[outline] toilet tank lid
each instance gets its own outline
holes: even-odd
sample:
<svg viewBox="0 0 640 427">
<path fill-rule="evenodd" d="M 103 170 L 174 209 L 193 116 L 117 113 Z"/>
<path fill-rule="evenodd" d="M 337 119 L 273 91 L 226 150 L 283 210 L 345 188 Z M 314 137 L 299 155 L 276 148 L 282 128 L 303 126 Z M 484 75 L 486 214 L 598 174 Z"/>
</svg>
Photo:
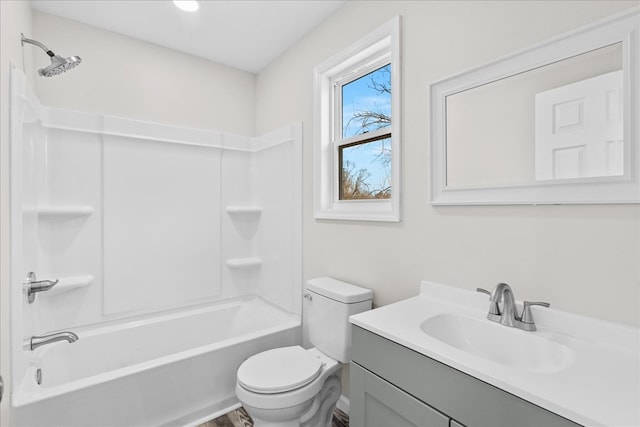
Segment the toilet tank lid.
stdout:
<svg viewBox="0 0 640 427">
<path fill-rule="evenodd" d="M 373 298 L 373 294 L 371 290 L 331 278 L 326 277 L 312 279 L 307 281 L 306 288 L 308 290 L 334 300 L 344 303 L 355 303 L 370 300 Z"/>
</svg>

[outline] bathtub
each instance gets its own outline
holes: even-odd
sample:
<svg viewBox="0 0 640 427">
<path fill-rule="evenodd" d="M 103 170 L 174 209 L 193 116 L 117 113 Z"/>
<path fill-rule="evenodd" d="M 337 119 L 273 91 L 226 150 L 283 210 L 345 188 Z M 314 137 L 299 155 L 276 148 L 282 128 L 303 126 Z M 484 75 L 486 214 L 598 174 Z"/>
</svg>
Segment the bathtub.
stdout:
<svg viewBox="0 0 640 427">
<path fill-rule="evenodd" d="M 234 389 L 236 369 L 250 355 L 271 348 L 300 343 L 300 317 L 283 311 L 255 296 L 250 296 L 174 312 L 72 330 L 81 338 L 73 344 L 61 342 L 41 347 L 31 354 L 31 363 L 13 396 L 14 424 L 18 426 L 191 426 L 207 420 L 237 405 Z M 37 382 L 38 370 L 41 380 Z"/>
</svg>

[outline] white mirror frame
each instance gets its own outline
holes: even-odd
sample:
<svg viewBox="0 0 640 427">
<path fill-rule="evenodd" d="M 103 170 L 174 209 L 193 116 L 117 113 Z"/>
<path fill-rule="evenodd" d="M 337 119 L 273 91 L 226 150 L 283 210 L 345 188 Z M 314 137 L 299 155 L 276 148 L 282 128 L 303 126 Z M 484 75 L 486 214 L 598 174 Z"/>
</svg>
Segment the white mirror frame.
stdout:
<svg viewBox="0 0 640 427">
<path fill-rule="evenodd" d="M 612 16 L 540 44 L 484 65 L 433 83 L 431 88 L 431 204 L 436 205 L 565 204 L 640 203 L 640 143 L 639 139 L 640 59 L 640 9 L 634 8 L 630 11 Z M 623 52 L 623 103 L 624 175 L 620 176 L 574 179 L 529 185 L 490 187 L 464 187 L 446 188 L 447 169 L 446 156 L 446 97 L 476 87 L 603 47 L 621 42 Z"/>
</svg>

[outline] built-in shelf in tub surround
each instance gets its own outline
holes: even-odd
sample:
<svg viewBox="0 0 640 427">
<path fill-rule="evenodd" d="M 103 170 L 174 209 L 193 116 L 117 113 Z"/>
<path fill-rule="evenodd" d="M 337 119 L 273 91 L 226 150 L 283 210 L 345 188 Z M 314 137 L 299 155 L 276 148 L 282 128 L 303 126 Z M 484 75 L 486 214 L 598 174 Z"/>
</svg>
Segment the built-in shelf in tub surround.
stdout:
<svg viewBox="0 0 640 427">
<path fill-rule="evenodd" d="M 33 210 L 38 214 L 38 218 L 44 220 L 63 220 L 91 216 L 94 212 L 94 207 L 87 205 L 62 205 L 60 206 L 42 206 Z"/>
<path fill-rule="evenodd" d="M 94 280 L 94 276 L 90 275 L 77 275 L 79 276 L 58 277 L 59 282 L 55 286 L 48 291 L 40 294 L 44 296 L 50 296 L 68 292 L 74 290 L 84 288 L 90 285 Z"/>
<path fill-rule="evenodd" d="M 236 258 L 227 260 L 226 263 L 227 266 L 232 269 L 251 269 L 260 267 L 262 264 L 262 259 L 254 257 L 248 257 L 246 258 Z"/>
<path fill-rule="evenodd" d="M 228 206 L 226 209 L 227 213 L 231 215 L 253 215 L 258 216 L 262 213 L 262 208 L 258 206 Z"/>
</svg>

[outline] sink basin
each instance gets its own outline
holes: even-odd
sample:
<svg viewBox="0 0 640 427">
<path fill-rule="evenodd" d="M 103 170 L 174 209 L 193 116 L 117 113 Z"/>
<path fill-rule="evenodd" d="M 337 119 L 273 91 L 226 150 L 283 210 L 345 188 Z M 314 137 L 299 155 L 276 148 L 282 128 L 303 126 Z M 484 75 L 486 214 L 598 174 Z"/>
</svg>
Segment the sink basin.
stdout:
<svg viewBox="0 0 640 427">
<path fill-rule="evenodd" d="M 504 326 L 486 319 L 476 319 L 456 314 L 442 313 L 429 318 L 421 323 L 420 327 L 423 332 L 431 337 L 472 355 L 485 359 L 516 369 L 522 369 L 539 373 L 550 373 L 562 370 L 571 364 L 575 358 L 573 351 L 566 346 L 542 336 L 535 332 L 528 332 Z"/>
<path fill-rule="evenodd" d="M 533 311 L 539 331 L 529 332 L 501 325 L 486 318 L 489 305 L 486 297 L 473 291 L 425 281 L 421 283 L 420 295 L 351 316 L 349 322 L 358 327 L 464 373 L 584 426 L 640 426 L 640 332 L 638 327 L 618 324 L 550 308 Z M 407 370 L 415 370 L 418 366 L 406 366 Z"/>
</svg>

